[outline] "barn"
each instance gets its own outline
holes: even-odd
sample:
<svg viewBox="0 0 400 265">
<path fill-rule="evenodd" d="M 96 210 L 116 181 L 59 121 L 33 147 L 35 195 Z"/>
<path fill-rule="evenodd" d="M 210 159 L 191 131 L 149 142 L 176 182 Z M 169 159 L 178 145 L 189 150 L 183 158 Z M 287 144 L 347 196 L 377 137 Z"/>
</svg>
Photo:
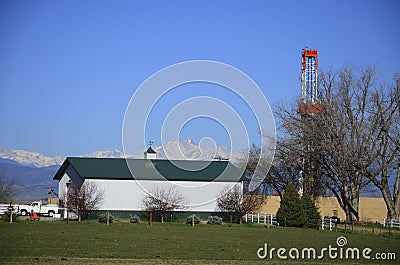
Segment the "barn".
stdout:
<svg viewBox="0 0 400 265">
<path fill-rule="evenodd" d="M 59 182 L 59 199 L 61 200 L 71 187 L 71 184 L 80 185 L 86 182 L 92 182 L 104 192 L 104 198 L 98 209 L 99 212 L 108 211 L 118 217 L 127 217 L 134 212 L 140 212 L 144 210 L 141 201 L 148 191 L 155 187 L 174 187 L 184 197 L 187 204 L 186 212 L 197 213 L 203 216 L 216 212 L 216 198 L 221 191 L 227 187 L 238 183 L 243 187 L 244 177 L 239 169 L 228 161 L 219 160 L 211 161 L 185 160 L 173 160 L 157 159 L 155 151 L 150 147 L 144 154 L 144 159 L 100 158 L 68 157 L 61 166 L 53 178 Z"/>
</svg>

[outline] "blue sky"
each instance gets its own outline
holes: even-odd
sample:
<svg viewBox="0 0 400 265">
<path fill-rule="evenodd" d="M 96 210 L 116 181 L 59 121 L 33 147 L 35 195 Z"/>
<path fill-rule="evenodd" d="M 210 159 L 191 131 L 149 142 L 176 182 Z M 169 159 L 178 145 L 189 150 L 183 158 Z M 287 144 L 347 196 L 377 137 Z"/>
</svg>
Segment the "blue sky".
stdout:
<svg viewBox="0 0 400 265">
<path fill-rule="evenodd" d="M 305 46 L 318 50 L 320 67 L 325 68 L 331 65 L 337 68 L 348 62 L 358 65 L 378 64 L 380 77 L 390 83 L 393 75 L 400 70 L 400 15 L 400 5 L 398 1 L 121 1 L 35 1 L 1 0 L 0 8 L 0 149 L 21 149 L 40 152 L 47 155 L 76 155 L 115 148 L 122 149 L 121 133 L 125 109 L 136 88 L 151 75 L 169 65 L 189 60 L 214 60 L 229 64 L 245 72 L 259 85 L 270 104 L 283 99 L 291 100 L 300 94 L 299 84 L 301 49 Z M 159 110 L 148 120 L 153 122 L 148 129 L 146 137 L 158 144 L 161 117 L 179 100 L 198 95 L 214 96 L 235 105 L 244 116 L 250 115 L 237 98 L 229 99 L 230 95 L 223 89 L 213 89 L 211 85 L 192 84 L 188 89 L 172 92 L 158 105 Z M 211 121 L 198 119 L 184 127 L 181 133 L 182 138 L 190 137 L 197 141 L 206 136 L 214 136 L 217 145 L 229 146 L 226 132 Z M 254 121 L 247 117 L 251 142 L 257 142 L 257 133 L 254 128 Z"/>
</svg>

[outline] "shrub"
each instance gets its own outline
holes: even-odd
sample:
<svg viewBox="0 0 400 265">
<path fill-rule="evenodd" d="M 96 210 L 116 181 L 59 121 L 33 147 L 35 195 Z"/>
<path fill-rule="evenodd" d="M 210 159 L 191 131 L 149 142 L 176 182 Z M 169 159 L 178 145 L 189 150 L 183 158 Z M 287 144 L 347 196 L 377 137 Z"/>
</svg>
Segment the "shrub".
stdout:
<svg viewBox="0 0 400 265">
<path fill-rule="evenodd" d="M 107 214 L 103 214 L 98 217 L 98 221 L 101 223 L 107 223 Z M 114 218 L 110 213 L 108 217 L 109 219 L 109 223 L 112 223 L 114 220 Z"/>
<path fill-rule="evenodd" d="M 130 216 L 130 223 L 139 223 L 140 221 L 140 217 L 137 215 L 132 215 L 134 216 Z"/>
<path fill-rule="evenodd" d="M 194 224 L 199 224 L 200 222 L 200 218 L 196 215 L 194 215 Z M 192 218 L 193 216 L 191 215 L 187 217 L 187 219 L 186 223 L 191 224 L 192 224 Z"/>
<path fill-rule="evenodd" d="M 301 200 L 299 194 L 292 183 L 287 186 L 286 191 L 282 198 L 276 217 L 278 222 L 280 226 L 299 227 L 303 227 L 305 223 L 305 215 Z"/>
<path fill-rule="evenodd" d="M 209 216 L 207 222 L 207 224 L 215 225 L 215 224 L 217 225 L 221 225 L 222 223 L 222 217 L 216 216 Z"/>
</svg>

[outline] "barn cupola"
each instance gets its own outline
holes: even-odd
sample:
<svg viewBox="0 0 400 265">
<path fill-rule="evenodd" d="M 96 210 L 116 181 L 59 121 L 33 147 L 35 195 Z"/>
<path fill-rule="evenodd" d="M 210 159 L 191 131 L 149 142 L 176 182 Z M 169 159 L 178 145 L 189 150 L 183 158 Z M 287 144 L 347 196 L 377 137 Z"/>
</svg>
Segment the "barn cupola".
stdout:
<svg viewBox="0 0 400 265">
<path fill-rule="evenodd" d="M 156 156 L 156 150 L 155 152 L 151 146 L 144 152 L 144 158 L 147 159 L 154 159 L 158 158 Z"/>
</svg>

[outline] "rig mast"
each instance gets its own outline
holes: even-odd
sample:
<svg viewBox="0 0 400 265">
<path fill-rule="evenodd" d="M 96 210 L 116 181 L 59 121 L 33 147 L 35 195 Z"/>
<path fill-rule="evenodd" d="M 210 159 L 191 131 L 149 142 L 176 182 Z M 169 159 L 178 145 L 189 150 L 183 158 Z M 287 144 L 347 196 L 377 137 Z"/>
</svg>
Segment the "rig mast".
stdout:
<svg viewBox="0 0 400 265">
<path fill-rule="evenodd" d="M 322 114 L 323 109 L 318 98 L 318 54 L 317 50 L 308 50 L 304 47 L 302 50 L 301 75 L 301 101 L 299 105 L 299 110 L 303 123 L 305 124 L 313 122 L 312 116 Z M 303 133 L 305 148 L 303 151 L 303 167 L 300 176 L 300 186 L 301 184 L 300 194 L 315 195 L 314 189 L 318 184 L 316 186 L 316 177 L 318 174 L 315 163 L 315 140 L 312 132 L 305 130 Z"/>
<path fill-rule="evenodd" d="M 301 84 L 302 102 L 300 106 L 300 112 L 302 115 L 309 114 L 319 114 L 322 112 L 322 108 L 318 102 L 318 54 L 317 50 L 308 50 L 303 47 L 302 54 L 301 81 Z"/>
</svg>

